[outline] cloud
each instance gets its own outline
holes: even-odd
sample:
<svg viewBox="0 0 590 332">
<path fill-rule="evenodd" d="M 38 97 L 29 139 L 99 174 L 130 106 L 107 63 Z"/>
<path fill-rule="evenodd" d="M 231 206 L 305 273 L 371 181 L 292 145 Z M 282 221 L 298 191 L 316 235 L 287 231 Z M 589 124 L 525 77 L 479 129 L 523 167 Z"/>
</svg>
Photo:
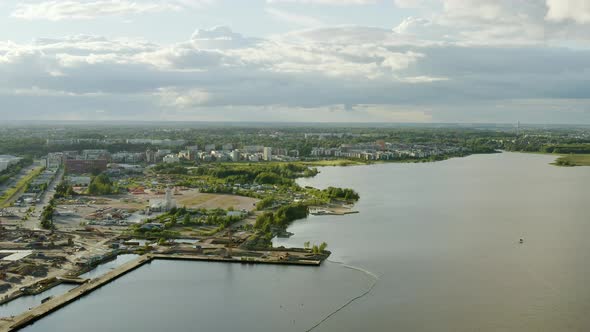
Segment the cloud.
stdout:
<svg viewBox="0 0 590 332">
<path fill-rule="evenodd" d="M 85 20 L 108 16 L 127 15 L 134 15 L 152 13 L 167 11 L 176 11 L 186 7 L 189 1 L 142 1 L 120 0 L 65 0 L 63 1 L 45 1 L 34 3 L 24 3 L 18 4 L 16 8 L 12 13 L 12 17 L 29 20 L 47 20 L 51 21 L 72 20 Z M 209 0 L 190 1 L 191 6 L 200 6 L 211 1 Z"/>
<path fill-rule="evenodd" d="M 400 8 L 416 8 L 423 9 L 435 6 L 441 1 L 437 0 L 394 0 L 395 5 Z"/>
<path fill-rule="evenodd" d="M 163 87 L 157 89 L 154 95 L 159 98 L 163 106 L 181 109 L 186 109 L 205 104 L 210 98 L 210 94 L 203 90 L 195 88 L 191 89 L 179 89 L 175 87 Z"/>
<path fill-rule="evenodd" d="M 378 0 L 267 0 L 267 3 L 273 4 L 280 3 L 291 3 L 308 4 L 331 5 L 336 5 L 340 6 L 349 5 L 360 5 L 375 4 Z"/>
<path fill-rule="evenodd" d="M 208 119 L 306 121 L 368 121 L 457 121 L 461 119 L 499 121 L 516 117 L 526 122 L 550 121 L 590 123 L 590 86 L 586 83 L 590 73 L 590 51 L 528 44 L 496 45 L 468 43 L 470 34 L 456 33 L 455 28 L 434 19 L 412 19 L 398 29 L 352 26 L 326 27 L 294 31 L 269 38 L 250 38 L 225 27 L 198 30 L 183 42 L 167 44 L 131 39 L 114 39 L 98 36 L 81 35 L 62 38 L 38 39 L 30 43 L 0 42 L 0 87 L 1 115 L 5 118 L 43 118 L 43 112 L 51 112 L 53 118 L 72 118 L 102 110 L 101 116 L 119 119 Z M 435 33 L 426 34 L 432 25 L 448 29 L 449 38 L 437 41 Z"/>
<path fill-rule="evenodd" d="M 107 95 L 101 92 L 94 92 L 78 93 L 67 91 L 56 90 L 46 89 L 40 88 L 36 86 L 32 86 L 31 88 L 23 89 L 16 89 L 11 92 L 15 95 L 21 96 L 40 97 L 102 97 Z"/>
<path fill-rule="evenodd" d="M 253 38 L 247 38 L 240 34 L 233 31 L 230 27 L 224 26 L 218 26 L 208 29 L 197 29 L 191 37 L 190 42 L 193 48 L 206 49 L 230 49 L 241 48 L 254 45 L 259 41 L 259 39 Z"/>
<path fill-rule="evenodd" d="M 548 9 L 546 19 L 550 21 L 559 22 L 570 20 L 580 24 L 586 24 L 590 23 L 590 2 L 586 0 L 547 0 L 546 2 Z"/>
<path fill-rule="evenodd" d="M 301 27 L 305 27 L 309 28 L 321 26 L 325 24 L 321 21 L 313 17 L 304 15 L 296 14 L 274 8 L 266 8 L 265 10 L 270 16 L 279 21 L 288 22 L 294 25 Z"/>
</svg>

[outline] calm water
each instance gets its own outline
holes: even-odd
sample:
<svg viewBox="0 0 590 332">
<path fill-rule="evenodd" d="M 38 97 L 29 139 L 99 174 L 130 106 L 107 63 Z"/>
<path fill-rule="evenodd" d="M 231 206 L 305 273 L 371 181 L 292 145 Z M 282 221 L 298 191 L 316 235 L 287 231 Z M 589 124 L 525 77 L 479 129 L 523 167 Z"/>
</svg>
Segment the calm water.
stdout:
<svg viewBox="0 0 590 332">
<path fill-rule="evenodd" d="M 133 254 L 121 254 L 116 257 L 116 259 L 101 264 L 92 270 L 81 275 L 78 277 L 85 278 L 89 278 L 91 279 L 99 277 L 108 272 L 130 261 L 139 257 L 139 255 Z"/>
<path fill-rule="evenodd" d="M 15 316 L 41 304 L 42 300 L 50 296 L 58 296 L 65 293 L 77 285 L 65 284 L 60 284 L 42 293 L 37 295 L 23 296 L 0 306 L 0 317 Z M 130 254 L 125 254 L 121 255 L 118 255 L 116 259 L 105 263 L 98 266 L 92 270 L 79 276 L 82 278 L 96 278 L 117 267 L 138 257 L 138 255 Z"/>
<path fill-rule="evenodd" d="M 371 292 L 343 309 L 319 326 L 317 331 L 590 331 L 590 290 L 588 286 L 590 242 L 586 237 L 590 232 L 590 168 L 561 168 L 548 165 L 554 158 L 541 155 L 504 153 L 495 155 L 484 155 L 426 164 L 390 164 L 342 168 L 323 168 L 319 177 L 301 180 L 301 184 L 322 187 L 332 185 L 356 188 L 362 197 L 356 207 L 362 213 L 348 216 L 314 216 L 294 223 L 290 229 L 295 235 L 289 239 L 276 239 L 275 245 L 301 246 L 306 240 L 316 244 L 326 240 L 333 253 L 331 260 L 366 270 L 372 274 L 348 268 L 338 263 L 328 263 L 317 269 L 287 267 L 227 265 L 214 263 L 156 262 L 128 275 L 31 326 L 26 331 L 160 331 L 165 329 L 177 331 L 305 331 L 352 298 L 361 294 L 379 277 Z"/>
<path fill-rule="evenodd" d="M 4 317 L 15 316 L 20 314 L 41 304 L 42 300 L 50 296 L 56 296 L 61 295 L 65 293 L 69 290 L 75 287 L 77 285 L 60 284 L 42 293 L 37 295 L 23 296 L 9 302 L 0 306 L 0 317 Z"/>
</svg>

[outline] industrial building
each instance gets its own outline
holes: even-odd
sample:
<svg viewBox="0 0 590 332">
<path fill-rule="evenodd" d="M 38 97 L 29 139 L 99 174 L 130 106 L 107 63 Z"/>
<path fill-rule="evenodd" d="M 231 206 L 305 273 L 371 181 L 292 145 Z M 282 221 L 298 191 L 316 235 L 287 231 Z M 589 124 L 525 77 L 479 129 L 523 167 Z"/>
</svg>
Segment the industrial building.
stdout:
<svg viewBox="0 0 590 332">
<path fill-rule="evenodd" d="M 65 168 L 67 173 L 72 174 L 98 173 L 103 172 L 107 170 L 108 161 L 104 159 L 88 160 L 70 159 L 65 161 Z"/>
</svg>

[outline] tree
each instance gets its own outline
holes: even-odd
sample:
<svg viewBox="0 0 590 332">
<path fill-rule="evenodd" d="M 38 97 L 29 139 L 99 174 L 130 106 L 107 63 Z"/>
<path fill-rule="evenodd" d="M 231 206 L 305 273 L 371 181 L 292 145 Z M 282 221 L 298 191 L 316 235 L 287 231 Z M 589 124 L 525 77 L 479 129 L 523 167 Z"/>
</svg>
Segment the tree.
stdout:
<svg viewBox="0 0 590 332">
<path fill-rule="evenodd" d="M 185 214 L 184 218 L 182 223 L 184 224 L 182 225 L 189 225 L 191 223 L 191 219 L 189 214 Z"/>
<path fill-rule="evenodd" d="M 314 244 L 312 248 L 312 253 L 317 254 L 319 254 L 320 253 L 319 248 L 318 246 Z"/>
<path fill-rule="evenodd" d="M 56 191 L 54 197 L 58 198 L 71 196 L 75 195 L 72 185 L 64 181 L 65 182 L 61 182 L 56 188 Z"/>
<path fill-rule="evenodd" d="M 111 179 L 107 175 L 103 173 L 93 178 L 89 186 L 88 191 L 91 195 L 108 195 L 113 193 L 113 185 Z"/>
<path fill-rule="evenodd" d="M 310 247 L 310 241 L 306 241 L 305 243 L 304 241 L 304 247 L 305 249 L 309 249 Z"/>
<path fill-rule="evenodd" d="M 50 202 L 44 209 L 41 216 L 40 226 L 44 229 L 54 229 L 55 227 L 53 222 L 54 206 L 54 202 L 52 199 Z"/>
</svg>

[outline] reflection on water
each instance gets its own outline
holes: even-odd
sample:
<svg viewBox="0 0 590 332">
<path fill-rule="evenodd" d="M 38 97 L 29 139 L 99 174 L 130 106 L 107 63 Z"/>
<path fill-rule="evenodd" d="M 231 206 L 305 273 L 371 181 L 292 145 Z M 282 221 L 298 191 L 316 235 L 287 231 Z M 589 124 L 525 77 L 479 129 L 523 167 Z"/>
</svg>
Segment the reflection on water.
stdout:
<svg viewBox="0 0 590 332">
<path fill-rule="evenodd" d="M 59 331 L 63 332 L 96 331 L 291 331 L 303 331 L 309 328 L 351 299 L 361 294 L 372 284 L 373 279 L 364 273 L 346 268 L 338 264 L 327 263 L 320 267 L 282 266 L 173 261 L 160 261 L 156 260 L 79 300 L 57 311 L 28 327 L 23 331 Z"/>
<path fill-rule="evenodd" d="M 94 269 L 79 276 L 81 278 L 87 278 L 91 279 L 99 277 L 113 269 L 122 265 L 140 256 L 139 255 L 133 254 L 121 254 L 116 257 L 116 259 L 109 261 L 99 265 Z"/>
<path fill-rule="evenodd" d="M 61 295 L 65 293 L 69 290 L 77 287 L 77 285 L 65 284 L 60 284 L 38 295 L 22 296 L 3 305 L 0 305 L 0 317 L 14 316 L 22 313 L 41 304 L 42 300 L 51 296 L 53 297 Z M 123 255 L 118 255 L 116 259 L 102 264 L 90 271 L 79 276 L 82 278 L 96 278 L 123 264 L 124 264 L 138 257 L 138 255 L 132 254 L 121 254 Z"/>
<path fill-rule="evenodd" d="M 15 316 L 20 314 L 41 304 L 42 300 L 51 296 L 56 296 L 61 295 L 73 288 L 77 285 L 60 284 L 38 295 L 22 296 L 18 298 L 0 306 L 0 317 L 4 317 Z"/>
</svg>

